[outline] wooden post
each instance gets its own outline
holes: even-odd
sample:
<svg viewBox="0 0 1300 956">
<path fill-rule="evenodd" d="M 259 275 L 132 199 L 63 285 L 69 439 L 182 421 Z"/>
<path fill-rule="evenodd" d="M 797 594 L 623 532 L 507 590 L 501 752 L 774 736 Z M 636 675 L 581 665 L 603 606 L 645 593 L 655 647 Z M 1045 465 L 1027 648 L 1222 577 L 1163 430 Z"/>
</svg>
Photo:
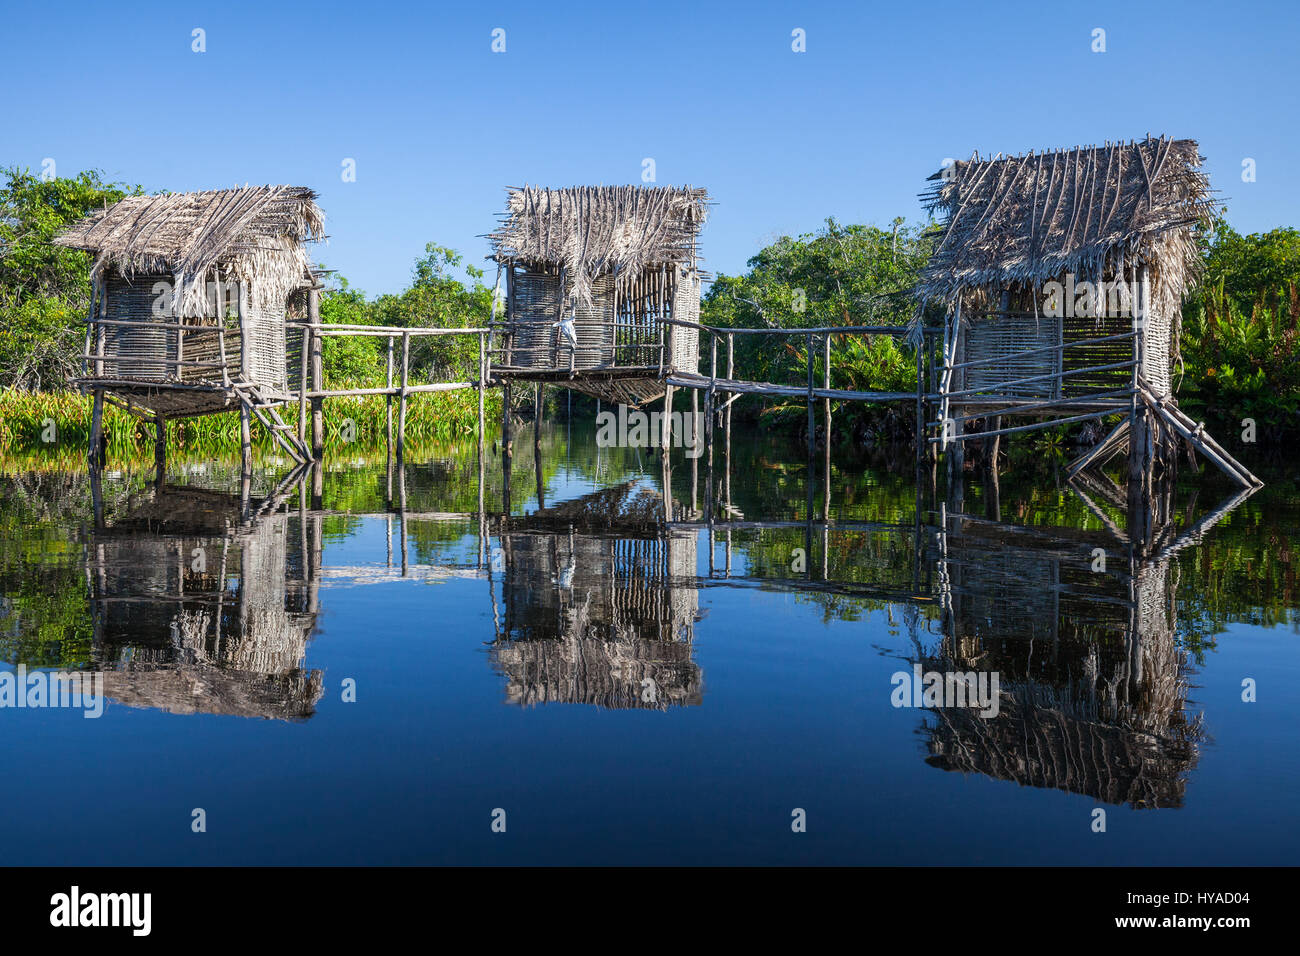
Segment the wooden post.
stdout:
<svg viewBox="0 0 1300 956">
<path fill-rule="evenodd" d="M 299 370 L 299 382 L 300 388 L 299 395 L 297 433 L 300 445 L 306 448 L 307 406 L 307 394 L 309 387 L 309 379 L 308 372 L 314 332 L 310 327 L 304 327 L 302 331 L 302 337 L 300 345 Z M 225 366 L 224 343 L 222 361 Z"/>
<path fill-rule="evenodd" d="M 246 398 L 240 405 L 240 431 L 241 453 L 241 468 L 245 471 L 250 471 L 252 464 L 251 435 L 251 410 Z"/>
<path fill-rule="evenodd" d="M 537 508 L 545 508 L 542 457 L 540 430 L 542 422 L 542 390 L 540 382 L 536 382 L 534 393 L 534 459 Z"/>
<path fill-rule="evenodd" d="M 397 460 L 399 469 L 404 462 L 405 452 L 405 438 L 407 407 L 407 393 L 409 381 L 409 353 L 410 337 L 409 332 L 403 332 L 402 339 L 401 377 L 399 400 L 397 451 Z M 399 474 L 399 486 L 402 480 Z"/>
<path fill-rule="evenodd" d="M 698 446 L 703 439 L 700 427 L 698 407 L 699 393 L 698 389 L 691 388 L 691 438 L 693 455 L 691 459 L 691 511 L 693 519 L 698 509 L 698 465 L 700 450 Z"/>
<path fill-rule="evenodd" d="M 92 469 L 97 469 L 103 466 L 105 459 L 103 444 L 103 421 L 104 393 L 102 389 L 95 389 L 93 393 L 92 418 L 88 452 L 88 463 Z"/>
<path fill-rule="evenodd" d="M 399 544 L 401 555 L 401 575 L 404 579 L 408 574 L 408 550 L 407 527 L 407 492 L 405 474 L 401 451 L 401 434 L 400 411 L 399 413 L 399 441 L 398 464 L 399 514 Z"/>
<path fill-rule="evenodd" d="M 311 506 L 313 510 L 318 511 L 323 507 L 323 462 L 318 459 L 312 464 L 312 479 Z M 320 514 L 314 517 L 318 523 L 317 528 L 318 533 L 317 542 L 319 546 L 319 528 Z"/>
<path fill-rule="evenodd" d="M 393 451 L 392 408 L 392 396 L 394 364 L 394 337 L 390 335 L 387 339 L 386 372 L 386 388 L 391 391 L 385 396 L 386 410 L 386 458 L 391 462 Z"/>
<path fill-rule="evenodd" d="M 710 379 L 705 398 L 705 439 L 707 451 L 705 501 L 706 520 L 709 526 L 710 562 L 710 575 L 713 569 L 713 545 L 712 524 L 714 507 L 713 456 L 713 445 L 717 355 L 717 333 L 711 333 L 711 356 Z"/>
<path fill-rule="evenodd" d="M 534 444 L 540 448 L 541 440 L 540 432 L 543 415 L 542 407 L 543 398 L 542 383 L 539 381 L 534 383 L 534 427 L 533 432 Z"/>
<path fill-rule="evenodd" d="M 511 431 L 511 412 L 510 407 L 512 386 L 508 379 L 503 386 L 502 433 L 502 455 L 504 510 L 508 516 L 510 509 L 510 477 L 513 454 Z"/>
<path fill-rule="evenodd" d="M 814 388 L 814 361 L 813 356 L 814 336 L 810 334 L 807 338 L 807 428 L 807 445 L 810 467 L 814 466 L 815 435 Z M 809 472 L 809 480 L 813 479 L 813 473 Z"/>
<path fill-rule="evenodd" d="M 1143 328 L 1138 316 L 1135 299 L 1138 293 L 1136 268 L 1134 274 L 1134 287 L 1130 296 L 1133 328 L 1131 385 L 1133 392 L 1130 409 L 1129 450 L 1129 482 L 1141 486 L 1150 464 L 1145 455 L 1148 438 L 1148 421 L 1140 399 L 1140 392 L 1143 349 Z"/>
<path fill-rule="evenodd" d="M 318 397 L 311 400 L 312 414 L 312 456 L 318 459 L 323 458 L 324 436 L 323 398 Z M 311 362 L 312 390 L 318 392 L 324 390 L 323 381 L 322 332 L 316 332 L 311 338 Z M 319 325 L 319 290 L 313 287 L 308 294 L 308 313 L 310 325 Z"/>
<path fill-rule="evenodd" d="M 240 335 L 240 363 L 239 378 L 241 382 L 253 382 L 250 367 L 251 362 L 247 311 L 244 307 L 244 299 L 241 282 L 237 297 L 237 312 Z M 220 302 L 220 297 L 218 292 L 218 302 Z"/>
<path fill-rule="evenodd" d="M 1000 452 L 1002 421 L 1002 415 L 997 415 L 988 419 L 989 430 L 995 433 L 991 437 L 986 439 L 985 446 L 986 465 L 992 477 L 996 479 L 998 472 L 998 459 Z"/>
<path fill-rule="evenodd" d="M 155 450 L 156 485 L 160 491 L 165 486 L 166 468 L 166 442 L 165 419 L 161 414 L 155 413 Z"/>
<path fill-rule="evenodd" d="M 667 384 L 664 398 L 660 437 L 662 454 L 666 457 L 670 455 L 672 428 L 672 413 L 674 394 L 674 386 Z"/>
<path fill-rule="evenodd" d="M 485 451 L 485 394 L 487 371 L 488 333 L 479 333 L 478 386 L 478 414 L 477 447 L 478 478 L 477 491 L 479 552 L 478 561 L 480 568 L 487 559 L 486 542 L 487 522 L 485 512 L 485 480 L 486 474 Z"/>
<path fill-rule="evenodd" d="M 823 369 L 824 387 L 829 391 L 831 384 L 831 336 L 828 332 L 824 337 L 823 348 Z M 824 400 L 823 405 L 826 445 L 828 456 L 831 442 L 831 401 L 828 395 Z"/>
<path fill-rule="evenodd" d="M 917 380 L 916 389 L 915 428 L 916 461 L 918 469 L 922 462 L 925 447 L 928 443 L 925 426 L 924 407 L 924 358 L 926 336 L 923 332 L 917 346 L 917 352 L 915 364 Z M 829 411 L 828 413 L 828 429 L 829 427 Z"/>
<path fill-rule="evenodd" d="M 478 388 L 478 419 L 477 448 L 479 460 L 481 464 L 484 457 L 485 431 L 485 394 L 487 371 L 487 345 L 485 333 L 479 333 Z"/>
<path fill-rule="evenodd" d="M 724 413 L 724 469 L 723 484 L 724 496 L 729 509 L 731 502 L 730 467 L 731 459 L 732 409 L 737 393 L 729 393 Z M 727 340 L 727 378 L 730 382 L 735 380 L 734 359 L 734 333 L 728 333 Z M 730 530 L 728 530 L 728 542 L 730 539 Z"/>
</svg>

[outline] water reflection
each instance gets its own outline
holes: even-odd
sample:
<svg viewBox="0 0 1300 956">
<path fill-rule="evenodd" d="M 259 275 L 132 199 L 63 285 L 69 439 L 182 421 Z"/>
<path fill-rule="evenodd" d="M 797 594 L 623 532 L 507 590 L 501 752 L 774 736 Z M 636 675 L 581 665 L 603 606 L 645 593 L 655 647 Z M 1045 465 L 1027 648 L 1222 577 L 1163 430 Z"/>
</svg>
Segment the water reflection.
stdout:
<svg viewBox="0 0 1300 956">
<path fill-rule="evenodd" d="M 948 517 L 935 538 L 943 612 L 941 636 L 930 648 L 917 639 L 915 662 L 928 672 L 998 672 L 1001 685 L 1000 713 L 987 719 L 970 709 L 953 708 L 928 711 L 921 728 L 931 765 L 945 770 L 978 773 L 1028 786 L 1065 790 L 1108 803 L 1144 808 L 1182 806 L 1187 773 L 1195 765 L 1204 732 L 1201 719 L 1187 714 L 1189 663 L 1175 636 L 1175 575 L 1169 552 L 1148 561 L 1135 557 L 1129 543 L 1108 532 L 1093 533 L 1061 528 L 1025 528 L 963 516 Z"/>
<path fill-rule="evenodd" d="M 691 658 L 694 628 L 699 616 L 699 591 L 695 585 L 697 534 L 664 527 L 662 495 L 630 482 L 521 517 L 505 518 L 499 535 L 503 611 L 491 654 L 494 665 L 507 679 L 506 699 L 515 704 L 580 703 L 612 708 L 652 708 L 699 705 L 703 691 L 700 670 Z"/>
<path fill-rule="evenodd" d="M 251 505 L 244 497 L 196 487 L 151 488 L 119 518 L 94 527 L 90 539 L 86 569 L 93 629 L 93 661 L 104 673 L 105 694 L 120 703 L 182 714 L 206 713 L 293 720 L 311 718 L 322 693 L 322 672 L 303 668 L 307 645 L 314 629 L 318 604 L 317 575 L 311 572 L 313 552 L 302 535 L 290 534 L 289 514 L 280 508 L 285 489 Z"/>
<path fill-rule="evenodd" d="M 1199 516 L 1193 503 L 1179 512 L 1163 491 L 1140 520 L 1132 520 L 1119 489 L 1094 482 L 1058 488 L 1039 511 L 1030 493 L 999 502 L 997 485 L 941 491 L 889 470 L 819 473 L 815 491 L 789 461 L 749 454 L 733 488 L 729 454 L 718 454 L 719 475 L 705 458 L 653 476 L 633 455 L 593 454 L 594 466 L 572 466 L 573 452 L 551 448 L 534 497 L 511 509 L 504 483 L 463 454 L 395 469 L 353 465 L 332 473 L 295 473 L 261 499 L 190 486 L 157 486 L 95 508 L 82 559 L 69 568 L 28 558 L 0 561 L 0 620 L 21 637 L 43 630 L 32 594 L 76 592 L 86 610 L 54 601 L 45 620 L 89 620 L 89 652 L 9 639 L 7 657 L 17 664 L 104 669 L 108 696 L 124 704 L 182 714 L 223 714 L 299 720 L 313 716 L 322 695 L 321 671 L 307 666 L 308 652 L 330 661 L 331 644 L 312 645 L 323 592 L 333 608 L 363 618 L 382 588 L 418 581 L 454 583 L 453 588 L 408 591 L 387 619 L 398 629 L 436 608 L 463 638 L 437 646 L 436 666 L 469 667 L 492 685 L 458 706 L 542 705 L 667 712 L 706 723 L 737 701 L 724 682 L 737 661 L 713 650 L 723 664 L 706 708 L 699 640 L 751 627 L 776 641 L 767 619 L 773 600 L 714 601 L 711 588 L 774 592 L 799 653 L 784 657 L 795 687 L 818 687 L 835 676 L 813 645 L 824 621 L 867 622 L 852 640 L 878 643 L 877 612 L 906 626 L 883 651 L 892 667 L 999 675 L 998 713 L 984 718 L 977 708 L 926 708 L 906 718 L 916 738 L 902 758 L 928 779 L 941 780 L 928 766 L 1138 808 L 1179 807 L 1209 737 L 1191 690 L 1197 645 L 1220 624 L 1219 598 L 1189 605 L 1189 567 L 1221 596 L 1223 545 L 1197 546 L 1240 498 Z M 1253 517 L 1228 529 L 1255 588 L 1286 581 L 1287 567 L 1257 573 L 1270 548 Z M 878 740 L 893 718 L 885 682 L 865 693 L 865 732 Z M 38 489 L 0 501 L 0 514 L 26 515 L 52 495 Z M 729 607 L 726 621 L 702 616 L 707 604 Z M 823 714 L 814 698 L 799 714 L 815 724 Z M 615 714 L 598 720 L 621 733 Z M 1292 601 L 1284 590 L 1270 607 Z"/>
</svg>

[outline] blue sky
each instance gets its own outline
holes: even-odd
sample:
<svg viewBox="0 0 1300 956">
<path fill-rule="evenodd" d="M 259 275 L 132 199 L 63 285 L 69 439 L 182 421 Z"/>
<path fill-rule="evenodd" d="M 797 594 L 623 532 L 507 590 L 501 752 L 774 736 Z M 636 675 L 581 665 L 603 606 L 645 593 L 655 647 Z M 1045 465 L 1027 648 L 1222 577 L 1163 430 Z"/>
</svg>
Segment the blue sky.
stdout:
<svg viewBox="0 0 1300 956">
<path fill-rule="evenodd" d="M 94 167 L 112 179 L 175 191 L 269 182 L 311 185 L 320 192 L 331 236 L 316 256 L 370 294 L 401 290 L 427 241 L 453 247 L 480 266 L 507 185 L 640 182 L 643 158 L 654 158 L 658 183 L 705 185 L 717 202 L 701 242 L 707 269 L 735 273 L 772 237 L 815 230 L 825 218 L 886 225 L 897 215 L 922 220 L 917 194 L 944 158 L 1165 134 L 1199 139 L 1212 183 L 1227 198 L 1231 222 L 1245 233 L 1300 223 L 1290 166 L 1300 152 L 1294 46 L 1300 15 L 1295 3 L 930 3 L 465 3 L 273 3 L 43 4 L 3 10 L 0 164 L 39 168 L 52 157 L 61 176 Z M 506 53 L 491 52 L 493 28 L 506 30 Z M 1106 30 L 1106 53 L 1092 53 L 1092 30 Z M 791 51 L 793 29 L 806 30 L 806 53 Z M 206 53 L 191 51 L 194 28 L 206 30 Z M 1258 180 L 1242 182 L 1241 162 L 1255 159 Z M 356 162 L 356 182 L 342 182 L 342 163 Z"/>
</svg>

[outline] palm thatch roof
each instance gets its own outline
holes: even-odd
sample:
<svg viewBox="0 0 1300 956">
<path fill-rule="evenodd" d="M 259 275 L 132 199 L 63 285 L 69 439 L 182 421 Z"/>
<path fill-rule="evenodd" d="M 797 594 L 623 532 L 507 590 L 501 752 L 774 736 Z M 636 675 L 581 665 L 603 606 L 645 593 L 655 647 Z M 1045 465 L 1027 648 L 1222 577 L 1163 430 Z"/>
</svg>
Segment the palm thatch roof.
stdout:
<svg viewBox="0 0 1300 956">
<path fill-rule="evenodd" d="M 1071 272 L 1081 280 L 1102 280 L 1108 268 L 1121 273 L 1135 262 L 1156 266 L 1153 285 L 1176 304 L 1186 285 L 1198 278 L 1200 259 L 1191 227 L 1211 213 L 1210 189 L 1195 140 L 1147 139 L 1140 141 L 983 159 L 976 155 L 930 177 L 934 184 L 921 197 L 928 210 L 943 212 L 934 251 L 917 289 L 921 298 L 952 302 L 962 289 L 1045 282 Z"/>
<path fill-rule="evenodd" d="M 323 237 L 323 213 L 315 203 L 316 193 L 309 188 L 283 185 L 246 187 L 210 191 L 130 197 L 69 227 L 53 241 L 57 244 L 96 253 L 91 277 L 98 279 L 109 269 L 126 276 L 173 274 L 175 315 L 202 315 L 206 283 L 214 266 L 220 266 L 223 279 L 249 282 L 258 305 L 281 310 L 290 292 L 309 283 L 309 260 L 301 243 Z"/>
<path fill-rule="evenodd" d="M 695 264 L 695 238 L 706 217 L 707 192 L 704 188 L 680 187 L 610 186 L 555 189 L 527 186 L 509 189 L 507 208 L 497 229 L 489 235 L 497 262 L 515 261 L 531 267 L 562 268 L 567 292 L 590 304 L 592 279 L 603 273 L 612 273 L 620 295 L 649 267 Z"/>
</svg>

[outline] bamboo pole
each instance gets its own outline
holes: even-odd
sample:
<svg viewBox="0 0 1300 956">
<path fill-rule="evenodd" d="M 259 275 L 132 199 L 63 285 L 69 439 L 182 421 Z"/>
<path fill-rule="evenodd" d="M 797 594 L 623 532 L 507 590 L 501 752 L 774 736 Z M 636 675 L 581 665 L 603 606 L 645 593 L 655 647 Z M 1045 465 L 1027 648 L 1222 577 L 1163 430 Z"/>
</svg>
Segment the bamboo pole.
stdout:
<svg viewBox="0 0 1300 956">
<path fill-rule="evenodd" d="M 161 490 L 165 484 L 166 470 L 166 440 L 165 419 L 163 415 L 155 413 L 155 465 L 157 474 L 156 485 Z"/>
<path fill-rule="evenodd" d="M 312 456 L 318 459 L 323 458 L 324 446 L 323 398 L 317 397 L 311 399 L 312 422 Z M 323 334 L 313 334 L 311 342 L 311 365 L 312 387 L 315 392 L 323 391 L 323 367 L 322 344 Z M 310 322 L 314 326 L 319 326 L 319 290 L 313 287 L 308 294 L 308 310 Z"/>
<path fill-rule="evenodd" d="M 243 397 L 240 404 L 240 433 L 241 455 L 241 470 L 250 472 L 252 465 L 251 432 L 251 412 L 248 397 Z"/>
<path fill-rule="evenodd" d="M 814 337 L 810 334 L 807 338 L 807 444 L 810 466 L 813 462 L 815 443 L 814 379 L 814 362 L 813 355 Z M 813 472 L 809 472 L 809 481 L 813 476 Z"/>
<path fill-rule="evenodd" d="M 307 448 L 306 434 L 307 414 L 308 371 L 310 362 L 311 344 L 314 333 L 310 328 L 303 328 L 300 342 L 298 411 L 297 434 L 301 447 Z M 224 351 L 224 336 L 222 342 L 222 351 L 223 365 L 225 360 Z"/>
<path fill-rule="evenodd" d="M 915 415 L 916 419 L 915 428 L 915 453 L 917 466 L 920 467 L 923 456 L 923 451 L 926 447 L 925 436 L 924 392 L 924 374 L 923 359 L 925 338 L 923 334 L 917 348 L 917 352 L 915 365 L 917 378 Z M 828 431 L 829 429 L 829 400 L 828 402 Z"/>
<path fill-rule="evenodd" d="M 541 436 L 541 431 L 543 415 L 543 395 L 541 382 L 534 382 L 534 411 L 533 444 L 537 506 L 539 510 L 545 507 L 542 461 Z"/>
<path fill-rule="evenodd" d="M 386 455 L 390 461 L 393 453 L 392 395 L 394 366 L 394 336 L 388 335 L 386 345 L 386 386 L 389 391 L 385 396 L 386 414 Z"/>
<path fill-rule="evenodd" d="M 513 455 L 511 433 L 511 382 L 507 379 L 503 385 L 502 434 L 503 501 L 503 509 L 506 515 L 511 513 L 510 498 L 510 480 L 512 459 Z"/>
<path fill-rule="evenodd" d="M 691 434 L 692 450 L 696 452 L 691 458 L 691 512 L 693 517 L 698 510 L 698 469 L 699 453 L 697 449 L 700 441 L 704 438 L 700 431 L 698 406 L 699 392 L 695 389 L 691 389 Z"/>
<path fill-rule="evenodd" d="M 665 391 L 663 410 L 660 432 L 661 448 L 662 454 L 666 457 L 670 455 L 672 428 L 672 414 L 674 395 L 674 386 L 667 385 Z"/>
<path fill-rule="evenodd" d="M 105 457 L 103 445 L 103 419 L 104 393 L 102 389 L 95 389 L 93 394 L 92 418 L 88 451 L 88 462 L 92 470 L 96 470 L 104 464 Z"/>
<path fill-rule="evenodd" d="M 996 434 L 1003 435 L 1044 428 L 1057 425 L 1100 418 L 1116 414 L 1115 410 L 1111 409 L 1041 422 L 1037 422 L 1026 425 L 1002 428 L 996 432 L 991 431 L 983 433 L 983 437 L 990 437 Z M 961 422 L 957 421 L 954 427 L 959 436 L 961 433 Z M 941 438 L 931 438 L 930 442 L 940 442 Z"/>
<path fill-rule="evenodd" d="M 486 334 L 479 334 L 478 383 L 477 395 L 478 403 L 477 456 L 479 473 L 478 478 L 479 543 L 480 553 L 479 560 L 480 566 L 484 560 L 485 446 L 485 399 L 486 377 L 486 349 L 487 345 Z"/>
<path fill-rule="evenodd" d="M 405 458 L 405 436 L 408 394 L 409 372 L 409 354 L 410 336 L 403 332 L 402 341 L 401 378 L 401 389 L 399 397 L 398 431 L 397 446 L 397 461 L 400 468 Z M 401 478 L 399 474 L 399 483 Z"/>
</svg>

